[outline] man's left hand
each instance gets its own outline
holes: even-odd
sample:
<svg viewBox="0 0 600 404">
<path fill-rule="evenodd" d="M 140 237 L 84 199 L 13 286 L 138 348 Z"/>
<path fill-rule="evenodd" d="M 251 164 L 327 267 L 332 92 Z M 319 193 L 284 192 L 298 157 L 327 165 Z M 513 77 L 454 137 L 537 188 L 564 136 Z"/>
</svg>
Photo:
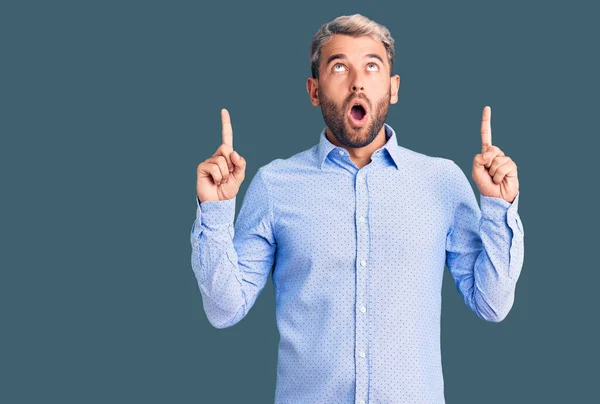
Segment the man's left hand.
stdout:
<svg viewBox="0 0 600 404">
<path fill-rule="evenodd" d="M 487 106 L 483 109 L 481 128 L 482 152 L 474 157 L 473 163 L 472 176 L 478 187 L 481 195 L 501 198 L 510 203 L 513 202 L 518 192 L 519 185 L 517 173 L 517 166 L 511 158 L 507 156 L 496 146 L 492 145 L 491 132 L 491 107 Z"/>
</svg>

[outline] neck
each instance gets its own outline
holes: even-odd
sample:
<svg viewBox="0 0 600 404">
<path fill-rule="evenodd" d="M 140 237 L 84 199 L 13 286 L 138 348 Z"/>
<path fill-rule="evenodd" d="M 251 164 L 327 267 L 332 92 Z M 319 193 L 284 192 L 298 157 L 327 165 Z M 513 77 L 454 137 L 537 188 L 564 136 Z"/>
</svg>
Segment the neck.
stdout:
<svg viewBox="0 0 600 404">
<path fill-rule="evenodd" d="M 339 147 L 346 149 L 352 161 L 360 168 L 370 163 L 373 152 L 385 145 L 387 141 L 385 133 L 385 124 L 371 143 L 363 147 L 356 148 L 350 147 L 340 143 L 330 130 L 329 127 L 326 127 L 326 137 L 331 143 Z"/>
</svg>

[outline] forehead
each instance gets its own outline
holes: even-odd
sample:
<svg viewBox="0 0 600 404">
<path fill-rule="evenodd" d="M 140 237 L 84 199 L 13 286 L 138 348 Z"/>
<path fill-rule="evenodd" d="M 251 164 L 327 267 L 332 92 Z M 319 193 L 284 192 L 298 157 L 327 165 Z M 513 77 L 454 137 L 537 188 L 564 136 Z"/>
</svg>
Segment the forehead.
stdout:
<svg viewBox="0 0 600 404">
<path fill-rule="evenodd" d="M 380 55 L 384 61 L 387 61 L 386 49 L 381 41 L 368 36 L 353 37 L 348 35 L 339 34 L 335 34 L 326 42 L 321 51 L 321 59 L 323 62 L 327 60 L 330 55 L 341 53 L 346 54 L 348 58 L 361 57 L 366 54 L 375 53 Z"/>
</svg>

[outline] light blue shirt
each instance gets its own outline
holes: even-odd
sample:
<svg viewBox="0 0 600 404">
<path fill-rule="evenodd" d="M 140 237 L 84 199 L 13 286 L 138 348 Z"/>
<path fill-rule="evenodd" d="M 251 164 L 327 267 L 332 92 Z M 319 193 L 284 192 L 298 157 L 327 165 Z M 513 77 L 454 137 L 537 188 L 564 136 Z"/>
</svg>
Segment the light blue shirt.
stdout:
<svg viewBox="0 0 600 404">
<path fill-rule="evenodd" d="M 322 130 L 318 145 L 285 159 L 277 159 L 259 168 L 249 185 L 234 228 L 235 200 L 197 202 L 197 215 L 191 231 L 192 254 L 191 263 L 202 297 L 204 310 L 210 323 L 217 328 L 231 327 L 247 315 L 271 275 L 274 287 L 279 341 L 275 403 L 445 403 L 440 344 L 441 288 L 446 264 L 465 303 L 479 318 L 498 323 L 511 311 L 524 256 L 524 229 L 517 211 L 519 194 L 512 204 L 500 198 L 480 196 L 481 210 L 465 173 L 452 160 L 424 155 L 398 145 L 395 131 L 385 123 L 387 143 L 372 154 L 371 162 L 359 170 L 344 148 L 333 145 Z"/>
</svg>

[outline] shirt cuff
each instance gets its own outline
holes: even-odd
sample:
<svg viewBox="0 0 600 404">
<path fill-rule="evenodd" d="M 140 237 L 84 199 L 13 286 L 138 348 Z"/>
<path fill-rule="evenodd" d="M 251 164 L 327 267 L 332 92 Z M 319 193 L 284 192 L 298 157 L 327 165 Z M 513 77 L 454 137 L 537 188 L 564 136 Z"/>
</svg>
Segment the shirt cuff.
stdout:
<svg viewBox="0 0 600 404">
<path fill-rule="evenodd" d="M 506 221 L 517 214 L 520 190 L 511 204 L 502 198 L 483 196 L 485 195 L 480 194 L 480 200 L 482 217 L 494 221 Z"/>
<path fill-rule="evenodd" d="M 230 199 L 217 201 L 204 201 L 200 203 L 196 194 L 195 198 L 197 203 L 197 219 L 199 223 L 209 228 L 221 227 L 224 225 L 230 225 L 234 220 L 235 216 L 236 196 Z"/>
</svg>

